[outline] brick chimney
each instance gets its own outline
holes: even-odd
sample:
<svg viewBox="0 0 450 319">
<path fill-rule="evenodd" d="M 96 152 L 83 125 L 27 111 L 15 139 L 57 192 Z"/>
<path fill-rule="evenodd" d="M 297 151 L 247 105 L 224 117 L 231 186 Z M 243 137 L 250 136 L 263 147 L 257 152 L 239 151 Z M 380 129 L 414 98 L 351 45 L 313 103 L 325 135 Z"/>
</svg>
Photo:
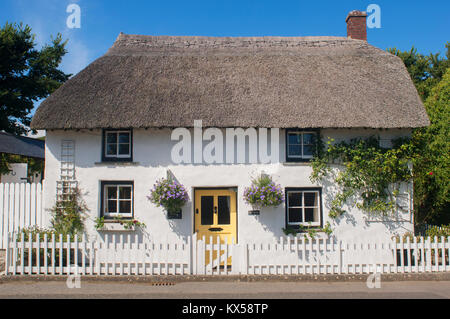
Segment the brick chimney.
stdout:
<svg viewBox="0 0 450 319">
<path fill-rule="evenodd" d="M 367 37 L 366 22 L 367 13 L 363 11 L 359 11 L 355 10 L 349 13 L 346 19 L 347 27 L 347 38 L 362 40 L 367 41 Z"/>
</svg>

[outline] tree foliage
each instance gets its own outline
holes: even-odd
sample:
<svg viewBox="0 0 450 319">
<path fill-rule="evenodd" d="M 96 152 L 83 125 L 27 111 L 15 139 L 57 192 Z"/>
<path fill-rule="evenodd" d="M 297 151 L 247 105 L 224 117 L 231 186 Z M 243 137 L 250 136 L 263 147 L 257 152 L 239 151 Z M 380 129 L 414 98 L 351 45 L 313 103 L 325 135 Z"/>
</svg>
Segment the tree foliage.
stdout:
<svg viewBox="0 0 450 319">
<path fill-rule="evenodd" d="M 447 52 L 442 59 L 438 53 L 426 56 L 418 53 L 414 46 L 410 51 L 402 52 L 396 49 L 388 49 L 389 52 L 398 56 L 402 59 L 423 101 L 431 123 L 429 127 L 414 129 L 412 140 L 416 149 L 413 162 L 414 166 L 413 178 L 414 182 L 414 195 L 415 217 L 416 223 L 423 223 L 446 224 L 450 223 L 450 198 L 449 194 L 450 166 L 450 61 L 450 42 L 445 45 Z"/>
<path fill-rule="evenodd" d="M 446 71 L 450 66 L 449 58 L 450 56 L 450 42 L 445 45 L 447 51 L 445 57 L 441 59 L 439 53 L 435 54 L 431 53 L 427 56 L 417 53 L 417 49 L 413 47 L 410 51 L 406 51 L 402 52 L 395 48 L 388 49 L 387 51 L 401 58 L 405 65 L 417 90 L 423 101 L 425 101 L 428 97 L 432 88 L 441 80 Z"/>
<path fill-rule="evenodd" d="M 12 163 L 27 163 L 27 173 L 28 177 L 32 175 L 37 172 L 43 172 L 44 168 L 44 159 L 34 158 L 19 155 L 3 153 L 0 153 L 0 174 L 8 174 L 11 170 L 9 164 Z"/>
<path fill-rule="evenodd" d="M 0 131 L 4 131 L 19 135 L 27 133 L 31 120 L 30 113 L 34 106 L 34 102 L 46 97 L 53 92 L 71 76 L 57 69 L 67 51 L 65 47 L 67 42 L 62 40 L 61 34 L 57 34 L 56 38 L 52 38 L 52 45 L 45 45 L 39 50 L 35 48 L 34 35 L 28 25 L 6 23 L 0 30 Z"/>
<path fill-rule="evenodd" d="M 414 162 L 414 183 L 416 210 L 416 218 L 418 222 L 423 222 L 439 224 L 446 224 L 450 223 L 450 68 L 449 67 L 442 79 L 431 91 L 429 96 L 425 102 L 425 106 L 431 122 L 429 127 L 417 129 L 414 133 L 414 140 L 417 145 L 418 153 Z"/>
</svg>

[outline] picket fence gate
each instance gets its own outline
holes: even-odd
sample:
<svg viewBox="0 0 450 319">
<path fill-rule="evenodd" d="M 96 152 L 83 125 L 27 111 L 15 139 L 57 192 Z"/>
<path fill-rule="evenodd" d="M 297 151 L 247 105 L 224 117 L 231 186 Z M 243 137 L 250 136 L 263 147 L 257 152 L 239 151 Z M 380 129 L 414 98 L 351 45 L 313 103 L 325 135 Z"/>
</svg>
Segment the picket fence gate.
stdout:
<svg viewBox="0 0 450 319">
<path fill-rule="evenodd" d="M 53 234 L 49 237 L 45 234 L 26 237 L 23 233 L 12 233 L 7 238 L 7 245 L 5 267 L 7 274 L 14 275 L 28 274 L 63 275 L 75 274 L 86 275 L 253 275 L 261 274 L 276 275 L 313 274 L 351 274 L 439 272 L 450 271 L 450 237 L 418 238 L 376 243 L 361 242 L 347 243 L 330 238 L 307 239 L 300 237 L 282 237 L 278 240 L 270 243 L 236 243 L 231 240 L 225 241 L 218 238 L 197 238 L 197 234 L 174 241 L 166 242 L 140 238 L 135 234 L 110 234 L 90 240 L 85 236 L 72 238 Z"/>
<path fill-rule="evenodd" d="M 6 240 L 8 233 L 16 231 L 20 229 L 35 226 L 43 226 L 47 223 L 46 214 L 43 214 L 43 188 L 41 183 L 0 183 L 0 249 L 6 249 Z"/>
</svg>

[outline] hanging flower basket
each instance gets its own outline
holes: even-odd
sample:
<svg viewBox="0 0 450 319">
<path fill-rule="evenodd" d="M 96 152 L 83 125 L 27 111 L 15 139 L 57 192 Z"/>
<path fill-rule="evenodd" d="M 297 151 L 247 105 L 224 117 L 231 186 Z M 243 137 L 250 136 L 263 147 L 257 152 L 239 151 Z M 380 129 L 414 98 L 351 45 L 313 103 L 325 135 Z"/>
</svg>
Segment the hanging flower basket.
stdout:
<svg viewBox="0 0 450 319">
<path fill-rule="evenodd" d="M 280 185 L 275 183 L 270 176 L 266 175 L 261 175 L 256 178 L 252 180 L 252 185 L 244 189 L 244 199 L 246 203 L 252 206 L 252 210 L 248 211 L 250 215 L 259 215 L 259 211 L 264 207 L 274 207 L 278 206 L 283 203 L 284 199 L 284 194 Z"/>
<path fill-rule="evenodd" d="M 182 209 L 180 208 L 176 209 L 166 209 L 167 211 L 167 218 L 170 219 L 181 219 L 182 217 Z"/>
<path fill-rule="evenodd" d="M 181 218 L 181 214 L 182 208 L 189 199 L 188 193 L 183 185 L 169 178 L 164 178 L 159 180 L 155 183 L 150 195 L 148 199 L 159 207 L 162 207 L 166 210 L 168 219 L 177 219 Z"/>
</svg>

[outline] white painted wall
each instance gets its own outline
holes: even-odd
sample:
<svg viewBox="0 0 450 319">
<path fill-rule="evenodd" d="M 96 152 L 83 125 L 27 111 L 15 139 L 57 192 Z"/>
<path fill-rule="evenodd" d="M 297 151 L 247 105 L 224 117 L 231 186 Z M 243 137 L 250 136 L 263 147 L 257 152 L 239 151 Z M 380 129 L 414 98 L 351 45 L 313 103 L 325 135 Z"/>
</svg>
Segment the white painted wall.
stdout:
<svg viewBox="0 0 450 319">
<path fill-rule="evenodd" d="M 248 216 L 248 210 L 252 208 L 247 206 L 242 197 L 244 188 L 250 185 L 250 179 L 263 170 L 274 177 L 272 178 L 283 187 L 301 187 L 322 186 L 323 223 L 330 222 L 334 231 L 333 235 L 342 240 L 379 240 L 389 238 L 393 235 L 413 230 L 412 217 L 408 214 L 401 216 L 406 220 L 399 222 L 386 221 L 384 222 L 368 220 L 366 215 L 354 207 L 349 213 L 335 220 L 328 217 L 329 204 L 333 196 L 333 185 L 315 185 L 310 182 L 311 167 L 307 164 L 284 163 L 285 155 L 285 131 L 280 129 L 280 150 L 278 162 L 270 164 L 173 164 L 170 156 L 172 147 L 176 142 L 170 140 L 171 129 L 134 129 L 133 134 L 133 156 L 134 164 L 101 163 L 101 130 L 61 131 L 46 131 L 45 196 L 45 206 L 48 210 L 55 203 L 56 182 L 59 178 L 60 168 L 61 140 L 75 140 L 75 152 L 76 176 L 85 201 L 90 210 L 89 217 L 86 222 L 87 233 L 95 236 L 97 232 L 94 226 L 94 220 L 100 215 L 100 180 L 134 180 L 134 217 L 148 225 L 144 232 L 150 237 L 163 239 L 175 236 L 185 236 L 193 234 L 193 187 L 238 187 L 238 242 L 260 240 L 268 241 L 283 235 L 282 229 L 285 225 L 285 206 L 281 205 L 277 208 L 263 209 L 260 216 Z M 154 206 L 147 198 L 150 190 L 157 179 L 167 176 L 168 168 L 189 191 L 191 199 L 183 209 L 183 218 L 179 220 L 168 220 L 162 208 Z M 335 129 L 325 129 L 320 132 L 324 138 L 328 136 L 335 138 L 336 142 L 345 139 L 375 135 L 380 135 L 381 139 L 387 141 L 394 138 L 411 134 L 409 130 Z"/>
</svg>

